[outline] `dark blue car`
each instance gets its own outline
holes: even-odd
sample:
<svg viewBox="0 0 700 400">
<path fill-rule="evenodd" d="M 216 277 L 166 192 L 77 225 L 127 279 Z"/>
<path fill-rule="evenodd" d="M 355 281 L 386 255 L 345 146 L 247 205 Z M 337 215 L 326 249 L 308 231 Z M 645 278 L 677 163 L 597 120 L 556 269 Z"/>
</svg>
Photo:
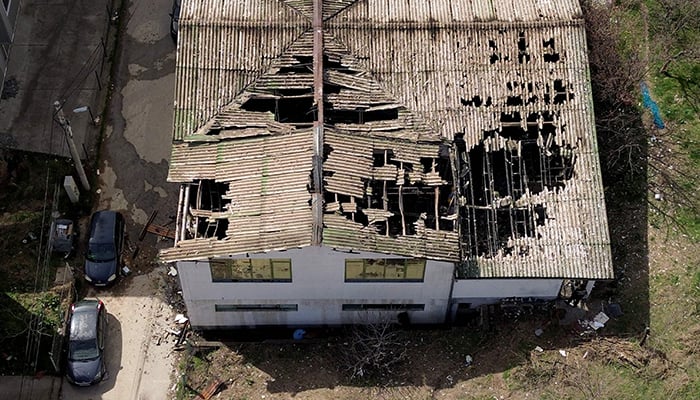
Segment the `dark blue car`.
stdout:
<svg viewBox="0 0 700 400">
<path fill-rule="evenodd" d="M 89 282 L 96 286 L 105 286 L 113 282 L 117 277 L 121 261 L 121 255 L 124 242 L 124 218 L 120 213 L 113 211 L 106 210 L 93 213 L 91 218 L 87 252 L 85 263 L 85 279 Z"/>
<path fill-rule="evenodd" d="M 70 383 L 80 386 L 87 386 L 98 383 L 107 377 L 104 354 L 107 321 L 106 310 L 103 302 L 97 299 L 86 299 L 71 305 L 68 337 L 68 350 L 66 376 Z"/>
<path fill-rule="evenodd" d="M 173 0 L 171 13 L 169 15 L 171 19 L 170 26 L 170 31 L 173 41 L 177 42 L 178 33 L 179 29 L 179 20 L 181 4 L 181 0 Z"/>
</svg>

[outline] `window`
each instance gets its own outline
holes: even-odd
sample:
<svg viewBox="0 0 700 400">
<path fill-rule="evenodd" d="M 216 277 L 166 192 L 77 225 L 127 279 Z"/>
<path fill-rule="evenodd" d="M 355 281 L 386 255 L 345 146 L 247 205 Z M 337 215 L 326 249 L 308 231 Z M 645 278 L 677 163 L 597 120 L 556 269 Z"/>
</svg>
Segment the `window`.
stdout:
<svg viewBox="0 0 700 400">
<path fill-rule="evenodd" d="M 237 312 L 260 311 L 298 311 L 298 305 L 296 304 L 226 304 L 215 304 L 215 312 Z"/>
<path fill-rule="evenodd" d="M 251 281 L 274 282 L 291 282 L 291 259 L 210 259 L 209 263 L 213 282 L 228 282 Z"/>
<path fill-rule="evenodd" d="M 424 311 L 425 305 L 423 304 L 342 304 L 342 311 L 355 311 L 376 310 L 383 311 L 381 310 L 390 311 Z"/>
<path fill-rule="evenodd" d="M 345 282 L 368 281 L 392 281 L 415 282 L 423 282 L 424 276 L 426 261 L 423 259 L 345 259 Z"/>
</svg>

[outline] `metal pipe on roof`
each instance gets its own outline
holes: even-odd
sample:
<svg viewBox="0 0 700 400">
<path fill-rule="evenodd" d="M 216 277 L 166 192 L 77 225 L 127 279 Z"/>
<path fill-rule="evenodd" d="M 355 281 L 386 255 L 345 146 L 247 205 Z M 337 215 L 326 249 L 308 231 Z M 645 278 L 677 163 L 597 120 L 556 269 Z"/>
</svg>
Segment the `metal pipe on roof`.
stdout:
<svg viewBox="0 0 700 400">
<path fill-rule="evenodd" d="M 185 188 L 184 199 L 182 210 L 182 216 L 180 230 L 180 237 L 182 241 L 186 239 L 185 233 L 188 222 L 188 207 L 190 195 L 190 184 L 187 184 Z"/>
<path fill-rule="evenodd" d="M 180 227 L 182 223 L 183 225 L 182 218 L 182 207 L 184 200 L 184 185 L 180 185 L 178 204 L 177 208 L 177 212 L 176 227 Z M 180 238 L 180 230 L 176 228 L 175 232 L 174 245 L 176 247 Z"/>
<path fill-rule="evenodd" d="M 323 135 L 323 126 L 324 122 L 323 109 L 323 25 L 322 0 L 313 0 L 313 61 L 314 83 L 314 101 L 317 108 L 316 119 L 314 122 L 314 161 L 313 166 L 314 192 L 312 196 L 313 228 L 312 244 L 317 246 L 321 244 L 322 238 L 323 220 L 323 190 L 322 185 Z"/>
</svg>

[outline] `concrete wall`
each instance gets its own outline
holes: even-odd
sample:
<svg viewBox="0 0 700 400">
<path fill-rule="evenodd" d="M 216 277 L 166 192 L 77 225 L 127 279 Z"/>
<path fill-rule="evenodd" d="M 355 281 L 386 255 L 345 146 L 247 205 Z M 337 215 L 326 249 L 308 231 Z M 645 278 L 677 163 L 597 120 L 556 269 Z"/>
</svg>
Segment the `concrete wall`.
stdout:
<svg viewBox="0 0 700 400">
<path fill-rule="evenodd" d="M 403 258 L 373 253 L 347 253 L 324 247 L 309 247 L 281 252 L 272 252 L 261 254 L 250 254 L 250 258 L 290 258 L 292 262 L 292 282 L 212 282 L 210 269 L 207 261 L 191 262 L 178 262 L 178 269 L 185 301 L 192 325 L 201 328 L 234 327 L 248 327 L 268 325 L 292 326 L 333 325 L 370 322 L 387 318 L 395 321 L 398 311 L 342 311 L 342 304 L 425 304 L 424 311 L 408 311 L 412 323 L 444 323 L 448 307 L 454 267 L 452 263 L 427 261 L 424 282 L 345 282 L 345 258 Z M 298 304 L 298 311 L 237 311 L 215 312 L 215 304 Z"/>
<path fill-rule="evenodd" d="M 452 296 L 452 303 L 471 303 L 472 307 L 478 306 L 484 304 L 490 304 L 498 302 L 501 298 L 516 297 L 531 297 L 545 299 L 553 299 L 558 296 L 562 283 L 562 279 L 461 279 L 455 281 Z"/>
</svg>

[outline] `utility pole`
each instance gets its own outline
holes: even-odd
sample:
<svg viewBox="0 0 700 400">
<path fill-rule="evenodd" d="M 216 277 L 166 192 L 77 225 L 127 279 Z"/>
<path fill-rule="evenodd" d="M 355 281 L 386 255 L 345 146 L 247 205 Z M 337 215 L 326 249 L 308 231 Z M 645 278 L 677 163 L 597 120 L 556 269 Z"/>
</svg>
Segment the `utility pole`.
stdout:
<svg viewBox="0 0 700 400">
<path fill-rule="evenodd" d="M 77 171 L 83 188 L 88 191 L 90 190 L 90 185 L 81 161 L 80 156 L 73 140 L 73 135 L 69 120 L 66 119 L 63 112 L 61 103 L 55 100 L 54 105 L 59 123 L 63 129 L 69 148 L 72 158 L 76 166 Z"/>
</svg>

